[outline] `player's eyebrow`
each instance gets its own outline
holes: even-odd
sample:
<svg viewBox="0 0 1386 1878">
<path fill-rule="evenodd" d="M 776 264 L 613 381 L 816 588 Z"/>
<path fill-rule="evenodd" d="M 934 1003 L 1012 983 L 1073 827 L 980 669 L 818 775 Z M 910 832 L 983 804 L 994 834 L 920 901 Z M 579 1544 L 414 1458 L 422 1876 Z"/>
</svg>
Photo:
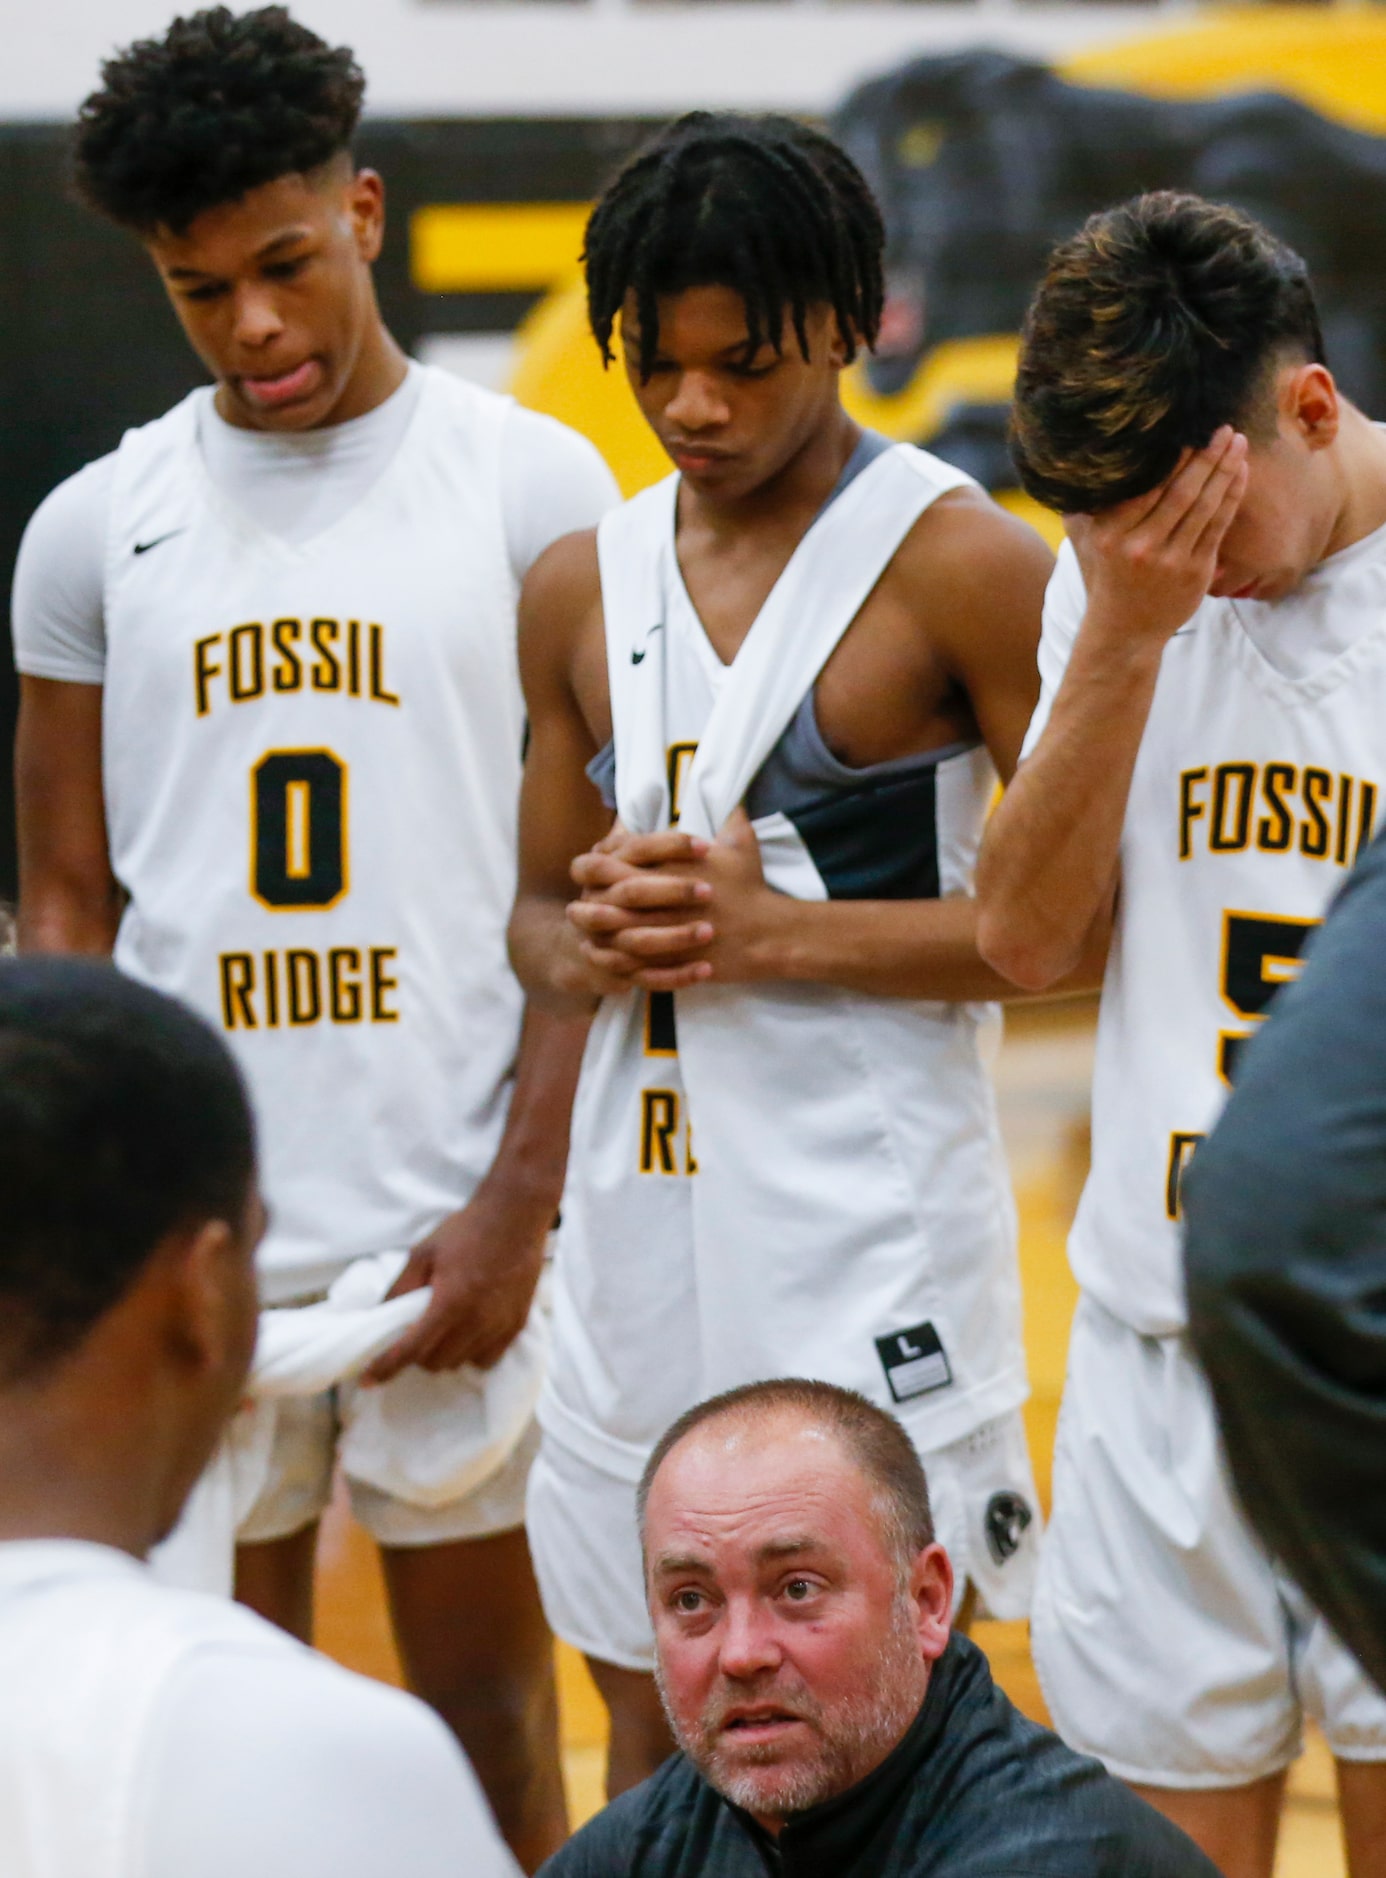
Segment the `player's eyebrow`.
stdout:
<svg viewBox="0 0 1386 1878">
<path fill-rule="evenodd" d="M 311 228 L 303 225 L 283 231 L 272 238 L 256 251 L 256 259 L 266 259 L 283 249 L 309 238 L 312 232 Z"/>
<path fill-rule="evenodd" d="M 256 250 L 254 258 L 258 261 L 270 259 L 284 249 L 309 238 L 312 231 L 306 227 L 301 226 L 283 231 L 272 238 Z M 171 265 L 164 270 L 166 277 L 172 280 L 210 279 L 215 277 L 207 271 L 187 266 Z"/>
</svg>

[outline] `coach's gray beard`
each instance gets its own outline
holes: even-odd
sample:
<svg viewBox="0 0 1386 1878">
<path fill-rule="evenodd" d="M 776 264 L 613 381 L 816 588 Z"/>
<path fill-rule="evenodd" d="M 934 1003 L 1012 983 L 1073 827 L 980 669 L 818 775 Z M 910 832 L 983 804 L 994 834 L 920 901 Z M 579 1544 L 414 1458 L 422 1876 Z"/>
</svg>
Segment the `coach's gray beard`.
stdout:
<svg viewBox="0 0 1386 1878">
<path fill-rule="evenodd" d="M 673 1712 L 657 1660 L 655 1680 L 669 1725 L 681 1749 L 712 1787 L 733 1804 L 757 1817 L 783 1822 L 848 1789 L 876 1767 L 902 1739 L 919 1710 L 917 1671 L 920 1659 L 914 1602 L 904 1592 L 896 1599 L 873 1690 L 836 1706 L 829 1717 L 803 1684 L 791 1689 L 773 1679 L 738 1689 L 726 1689 L 693 1733 L 682 1728 Z M 744 1749 L 734 1756 L 727 1754 L 720 1724 L 721 1712 L 745 1702 L 772 1699 L 777 1695 L 819 1735 L 818 1752 L 781 1764 L 774 1744 Z"/>
</svg>

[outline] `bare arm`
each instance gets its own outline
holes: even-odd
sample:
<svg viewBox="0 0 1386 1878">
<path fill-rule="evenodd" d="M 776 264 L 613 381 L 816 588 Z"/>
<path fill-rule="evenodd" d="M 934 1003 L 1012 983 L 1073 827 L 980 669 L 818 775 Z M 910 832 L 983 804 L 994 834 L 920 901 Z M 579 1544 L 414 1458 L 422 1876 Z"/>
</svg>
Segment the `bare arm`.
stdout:
<svg viewBox="0 0 1386 1878">
<path fill-rule="evenodd" d="M 613 817 L 585 772 L 598 744 L 578 698 L 579 685 L 605 706 L 606 680 L 595 535 L 581 533 L 554 544 L 530 571 L 520 600 L 520 662 L 530 729 L 520 807 L 519 886 L 509 931 L 511 963 L 534 1003 L 559 1013 L 589 1015 L 603 995 L 631 990 L 639 960 L 619 957 L 606 967 L 589 957 L 565 910 L 573 895 L 569 872 L 574 857 L 596 847 L 611 831 Z M 696 920 L 667 928 L 656 937 L 655 950 L 669 953 L 698 944 Z M 692 887 L 680 883 L 674 896 L 692 907 L 698 898 Z M 678 984 L 692 983 L 701 972 L 687 966 L 674 975 Z"/>
<path fill-rule="evenodd" d="M 559 1206 L 567 1161 L 570 1117 L 588 1025 L 585 1016 L 576 1019 L 529 1008 L 526 1012 L 505 1130 L 493 1164 L 466 1206 L 448 1217 L 414 1250 L 391 1295 L 431 1284 L 434 1294 L 426 1314 L 365 1373 L 367 1383 L 384 1382 L 411 1363 L 433 1371 L 453 1369 L 466 1361 L 485 1368 L 498 1361 L 525 1324 L 542 1269 L 545 1242 Z"/>
<path fill-rule="evenodd" d="M 1036 654 L 1043 598 L 1053 561 L 1047 547 L 1033 530 L 988 503 L 953 511 L 925 554 L 899 569 L 927 599 L 930 636 L 966 697 L 1002 781 L 1012 777 L 1038 693 Z M 935 900 L 801 902 L 774 893 L 765 898 L 764 976 L 822 982 L 877 995 L 967 1001 L 1013 996 L 1016 988 L 978 955 L 976 902 L 963 893 Z"/>
<path fill-rule="evenodd" d="M 412 1362 L 433 1370 L 495 1363 L 524 1325 L 541 1271 L 545 1240 L 560 1201 L 567 1159 L 571 1110 L 592 1010 L 603 987 L 581 958 L 563 912 L 571 854 L 605 834 L 612 819 L 584 772 L 596 746 L 576 700 L 570 668 L 588 611 L 599 595 L 593 534 L 567 536 L 540 555 L 525 582 L 519 613 L 520 659 L 530 726 L 520 804 L 520 881 L 509 929 L 511 963 L 529 995 L 506 1128 L 495 1161 L 467 1206 L 447 1219 L 413 1252 L 394 1293 L 432 1284 L 434 1297 L 425 1316 L 369 1369 L 366 1381 L 381 1383 Z"/>
<path fill-rule="evenodd" d="M 612 820 L 585 771 L 598 746 L 578 706 L 571 665 L 584 623 L 601 600 L 594 534 L 564 538 L 541 556 L 526 578 L 519 603 L 519 657 L 529 728 L 519 812 L 519 871 L 517 895 L 508 930 L 511 965 L 535 1005 L 570 1016 L 592 1014 L 601 991 L 587 966 L 563 912 L 569 895 L 568 866 L 573 856 L 603 838 Z"/>
<path fill-rule="evenodd" d="M 800 902 L 779 894 L 767 894 L 760 933 L 748 936 L 753 949 L 744 969 L 744 978 L 828 983 L 874 995 L 959 1002 L 1016 998 L 1018 988 L 980 958 L 977 946 L 977 906 L 970 896 L 958 894 L 936 900 Z M 1075 992 L 1100 982 L 1106 936 L 1097 936 L 1092 949 L 1056 989 Z M 736 830 L 729 826 L 717 846 L 734 841 Z"/>
<path fill-rule="evenodd" d="M 1073 971 L 1111 917 L 1117 891 L 1119 848 L 1130 784 L 1167 642 L 1201 603 L 1214 579 L 1221 542 L 1245 490 L 1245 439 L 1226 429 L 1155 491 L 1092 517 L 1070 517 L 1069 530 L 1087 586 L 1087 609 L 1048 724 L 990 821 L 978 867 L 979 943 L 982 956 L 1024 990 L 1044 990 Z"/>
<path fill-rule="evenodd" d="M 111 869 L 105 817 L 102 772 L 102 687 L 24 675 L 21 679 L 21 705 L 15 747 L 15 765 L 20 875 L 19 940 L 21 951 L 108 954 L 113 946 L 121 910 L 121 895 Z"/>
<path fill-rule="evenodd" d="M 623 836 L 615 849 L 579 857 L 573 874 L 585 897 L 569 910 L 587 940 L 587 956 L 607 971 L 634 957 L 642 965 L 635 982 L 649 989 L 677 988 L 686 960 L 661 961 L 662 929 L 649 921 L 658 882 L 682 876 L 708 888 L 703 911 L 714 937 L 697 955 L 707 961 L 707 975 L 724 982 L 792 980 L 828 983 L 877 995 L 964 1001 L 1016 995 L 1012 984 L 978 956 L 975 903 L 963 894 L 942 899 L 802 901 L 771 891 L 763 882 L 756 839 L 743 813 L 737 812 L 710 848 L 675 832 L 641 838 Z M 891 577 L 905 589 L 910 612 L 927 603 L 929 639 L 967 701 L 1002 777 L 1012 776 L 1038 691 L 1035 655 L 1044 590 L 1053 558 L 1034 532 L 982 501 L 939 517 L 940 529 L 903 549 Z M 1101 961 L 1100 947 L 1065 989 L 1096 981 Z"/>
</svg>

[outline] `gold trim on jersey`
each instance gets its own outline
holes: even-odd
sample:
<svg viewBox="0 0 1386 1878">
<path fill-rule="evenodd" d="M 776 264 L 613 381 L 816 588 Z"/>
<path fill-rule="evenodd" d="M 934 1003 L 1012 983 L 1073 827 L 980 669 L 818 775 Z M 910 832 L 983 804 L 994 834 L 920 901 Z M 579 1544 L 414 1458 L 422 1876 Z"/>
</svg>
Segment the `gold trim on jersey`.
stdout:
<svg viewBox="0 0 1386 1878">
<path fill-rule="evenodd" d="M 402 701 L 385 680 L 386 638 L 384 626 L 370 622 L 363 637 L 363 621 L 322 616 L 311 618 L 306 629 L 302 619 L 286 616 L 273 621 L 267 632 L 263 622 L 253 621 L 203 636 L 193 642 L 195 715 L 205 718 L 213 709 L 212 681 L 223 679 L 228 703 L 241 704 L 272 694 L 288 694 L 308 688 L 317 693 L 341 693 L 398 708 Z"/>
<path fill-rule="evenodd" d="M 679 741 L 669 745 L 666 756 L 670 827 L 676 826 L 680 820 L 682 792 L 687 773 L 698 746 L 696 741 Z"/>
<path fill-rule="evenodd" d="M 678 1091 L 666 1088 L 647 1088 L 641 1091 L 641 1113 L 639 1171 L 643 1174 L 655 1174 L 663 1176 L 690 1176 L 698 1173 L 698 1164 L 693 1154 L 691 1125 L 684 1120 L 681 1095 Z"/>
<path fill-rule="evenodd" d="M 268 948 L 258 955 L 250 951 L 229 951 L 219 954 L 220 996 L 223 1024 L 227 1031 L 310 1027 L 324 1021 L 335 1025 L 399 1023 L 401 1013 L 389 1000 L 400 984 L 389 968 L 399 956 L 396 946 L 340 946 L 321 951 L 310 947 Z"/>
<path fill-rule="evenodd" d="M 323 911 L 338 904 L 350 891 L 348 795 L 350 766 L 329 748 L 268 749 L 250 771 L 249 892 L 269 912 Z"/>
<path fill-rule="evenodd" d="M 1168 1219 L 1176 1222 L 1182 1218 L 1182 1185 L 1184 1174 L 1198 1146 L 1206 1137 L 1205 1131 L 1181 1132 L 1171 1132 L 1169 1153 L 1165 1185 L 1165 1211 Z"/>
<path fill-rule="evenodd" d="M 1263 1020 L 1274 993 L 1299 975 L 1302 948 L 1308 936 L 1321 922 L 1320 917 L 1303 917 L 1230 908 L 1223 911 L 1219 981 L 1219 994 L 1223 1001 L 1251 1030 L 1219 1032 L 1217 1067 L 1221 1079 L 1231 1085 L 1237 1051 Z M 1277 945 L 1276 935 L 1294 933 L 1293 944 Z"/>
<path fill-rule="evenodd" d="M 1180 773 L 1178 854 L 1182 863 L 1191 859 L 1199 849 L 1199 831 L 1209 854 L 1222 855 L 1254 850 L 1268 854 L 1294 853 L 1348 867 L 1373 836 L 1379 786 L 1347 773 L 1277 761 L 1262 765 L 1241 760 L 1189 768 Z"/>
</svg>

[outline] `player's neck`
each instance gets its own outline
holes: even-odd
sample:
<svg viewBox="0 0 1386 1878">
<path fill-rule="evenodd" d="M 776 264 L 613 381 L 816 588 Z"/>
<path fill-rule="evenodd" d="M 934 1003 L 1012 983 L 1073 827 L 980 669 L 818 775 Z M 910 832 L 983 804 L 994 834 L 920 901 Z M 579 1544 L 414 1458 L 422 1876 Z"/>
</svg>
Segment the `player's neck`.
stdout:
<svg viewBox="0 0 1386 1878">
<path fill-rule="evenodd" d="M 97 1385 L 108 1378 L 76 1379 L 66 1372 L 62 1378 L 0 1392 L 0 1541 L 31 1539 L 71 1539 L 104 1544 L 142 1558 L 165 1533 L 187 1476 L 178 1441 L 169 1441 L 170 1427 L 150 1411 L 150 1400 L 134 1377 L 126 1379 L 132 1386 L 116 1395 Z"/>
<path fill-rule="evenodd" d="M 1344 403 L 1339 432 L 1333 447 L 1338 460 L 1338 499 L 1323 559 L 1338 553 L 1386 525 L 1386 430 L 1374 423 L 1352 405 Z"/>
<path fill-rule="evenodd" d="M 377 316 L 362 347 L 361 354 L 340 399 L 322 427 L 343 423 L 364 416 L 381 405 L 401 387 L 408 372 L 408 358 Z"/>
</svg>

